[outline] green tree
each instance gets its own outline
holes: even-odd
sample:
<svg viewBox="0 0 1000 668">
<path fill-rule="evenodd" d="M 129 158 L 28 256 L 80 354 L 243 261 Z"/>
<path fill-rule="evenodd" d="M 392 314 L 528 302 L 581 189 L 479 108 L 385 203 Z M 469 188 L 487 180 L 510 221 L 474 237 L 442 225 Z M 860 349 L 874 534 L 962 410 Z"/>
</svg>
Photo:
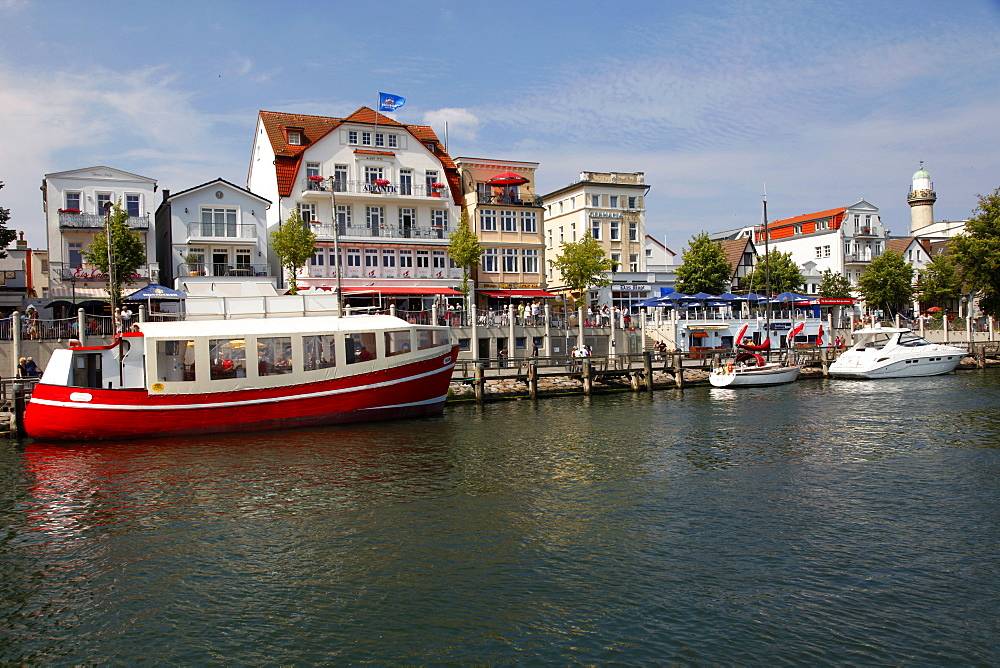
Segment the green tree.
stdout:
<svg viewBox="0 0 1000 668">
<path fill-rule="evenodd" d="M 469 281 L 471 274 L 479 264 L 483 252 L 483 248 L 477 237 L 470 229 L 467 215 L 464 210 L 460 216 L 459 223 L 452 232 L 449 238 L 448 254 L 463 271 L 461 290 L 465 295 L 469 294 Z"/>
<path fill-rule="evenodd" d="M 145 244 L 139 234 L 128 227 L 129 214 L 122 208 L 120 199 L 107 215 L 105 231 L 96 234 L 92 243 L 83 252 L 84 259 L 109 277 L 106 290 L 114 305 L 120 304 L 122 299 L 122 286 L 131 282 L 138 269 L 147 263 Z M 111 240 L 109 254 L 108 232 Z"/>
<path fill-rule="evenodd" d="M 818 290 L 819 297 L 826 298 L 846 299 L 851 297 L 851 290 L 850 281 L 840 273 L 828 269 L 824 271 Z"/>
<path fill-rule="evenodd" d="M 701 292 L 718 295 L 724 293 L 729 287 L 733 274 L 733 270 L 726 257 L 721 245 L 710 240 L 707 233 L 703 232 L 691 238 L 687 249 L 682 254 L 682 265 L 676 269 L 677 280 L 675 290 L 687 294 L 694 294 Z"/>
<path fill-rule="evenodd" d="M 316 236 L 302 220 L 299 211 L 295 207 L 284 223 L 271 233 L 271 239 L 272 247 L 279 261 L 280 266 L 288 271 L 289 294 L 297 294 L 296 276 L 298 271 L 315 253 Z"/>
<path fill-rule="evenodd" d="M 561 246 L 562 252 L 554 259 L 549 261 L 562 275 L 564 284 L 573 291 L 582 293 L 589 287 L 600 287 L 609 285 L 610 281 L 604 274 L 612 269 L 612 263 L 605 255 L 604 250 L 588 231 L 579 242 L 563 242 Z"/>
<path fill-rule="evenodd" d="M 914 271 L 913 266 L 906 262 L 901 253 L 889 250 L 872 261 L 868 268 L 858 279 L 858 290 L 870 308 L 882 309 L 890 315 L 902 310 L 912 301 L 913 293 L 912 283 Z"/>
<path fill-rule="evenodd" d="M 773 248 L 763 257 L 759 259 L 754 270 L 747 275 L 745 281 L 752 291 L 764 291 L 769 284 L 772 294 L 794 292 L 800 289 L 804 282 L 800 267 L 792 259 L 792 253 L 783 253 Z"/>
<path fill-rule="evenodd" d="M 962 285 L 957 268 L 948 254 L 940 254 L 934 256 L 920 273 L 920 293 L 918 297 L 923 306 L 944 306 L 949 300 L 958 299 L 962 292 Z"/>
<path fill-rule="evenodd" d="M 979 195 L 979 204 L 973 212 L 975 215 L 966 222 L 964 233 L 953 238 L 949 244 L 949 251 L 959 270 L 959 275 L 962 281 L 969 289 L 980 291 L 980 307 L 982 311 L 995 317 L 1000 317 L 1000 187 L 987 196 Z"/>
<path fill-rule="evenodd" d="M 7 258 L 6 246 L 15 239 L 17 234 L 15 230 L 8 229 L 6 226 L 10 218 L 10 210 L 0 206 L 0 258 Z M 4 183 L 0 180 L 0 189 L 4 188 Z"/>
</svg>

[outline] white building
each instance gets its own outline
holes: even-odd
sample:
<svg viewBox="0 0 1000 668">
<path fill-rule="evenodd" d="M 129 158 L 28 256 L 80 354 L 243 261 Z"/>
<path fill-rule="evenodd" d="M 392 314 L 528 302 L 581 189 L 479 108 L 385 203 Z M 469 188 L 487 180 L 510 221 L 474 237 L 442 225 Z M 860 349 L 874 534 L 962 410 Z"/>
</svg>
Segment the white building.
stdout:
<svg viewBox="0 0 1000 668">
<path fill-rule="evenodd" d="M 461 281 L 461 272 L 447 257 L 450 231 L 459 217 L 460 187 L 456 167 L 430 126 L 406 125 L 364 106 L 344 119 L 263 111 L 259 113 L 247 183 L 249 189 L 274 203 L 266 214 L 268 231 L 280 225 L 296 207 L 318 236 L 316 254 L 297 279 L 300 289 L 332 290 L 337 274 L 335 245 L 339 245 L 342 284 L 345 294 L 417 298 L 459 294 L 452 288 Z M 272 257 L 272 270 L 278 269 Z"/>
<path fill-rule="evenodd" d="M 155 238 L 150 232 L 150 213 L 154 205 L 156 180 L 105 166 L 98 166 L 45 175 L 41 186 L 46 223 L 50 271 L 50 298 L 69 300 L 78 304 L 88 300 L 102 301 L 106 299 L 107 276 L 86 264 L 82 253 L 93 241 L 95 235 L 104 230 L 106 208 L 119 203 L 129 214 L 127 225 L 139 234 L 145 244 L 147 262 L 124 292 L 137 289 L 147 284 L 159 282 L 159 267 L 157 262 Z"/>
<path fill-rule="evenodd" d="M 592 172 L 581 172 L 579 181 L 542 196 L 545 213 L 544 229 L 547 259 L 559 256 L 563 242 L 578 242 L 589 232 L 604 249 L 618 272 L 640 273 L 646 271 L 645 248 L 645 197 L 649 189 L 644 180 L 644 173 Z M 564 288 L 562 276 L 547 262 L 547 278 L 550 289 Z"/>
<path fill-rule="evenodd" d="M 665 271 L 672 270 L 676 264 L 676 253 L 667 247 L 665 243 L 661 242 L 647 233 L 644 237 L 644 248 L 645 268 L 649 271 Z"/>
<path fill-rule="evenodd" d="M 238 281 L 248 277 L 260 278 L 273 277 L 268 264 L 268 240 L 266 226 L 266 214 L 271 204 L 268 200 L 223 179 L 218 179 L 172 194 L 166 189 L 155 215 L 155 226 L 162 282 L 178 288 L 177 281 L 186 281 L 188 277 L 231 278 Z"/>
</svg>

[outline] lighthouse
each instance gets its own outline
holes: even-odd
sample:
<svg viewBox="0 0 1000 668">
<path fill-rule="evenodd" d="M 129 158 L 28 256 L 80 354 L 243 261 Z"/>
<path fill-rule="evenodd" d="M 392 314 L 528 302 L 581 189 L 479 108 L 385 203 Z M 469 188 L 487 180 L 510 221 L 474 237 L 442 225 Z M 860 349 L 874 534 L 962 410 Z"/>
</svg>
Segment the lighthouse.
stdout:
<svg viewBox="0 0 1000 668">
<path fill-rule="evenodd" d="M 908 195 L 907 201 L 911 208 L 911 219 L 910 234 L 916 236 L 921 229 L 934 224 L 933 205 L 937 198 L 928 172 L 923 169 L 923 161 L 921 161 L 919 169 L 913 174 L 911 187 Z"/>
</svg>

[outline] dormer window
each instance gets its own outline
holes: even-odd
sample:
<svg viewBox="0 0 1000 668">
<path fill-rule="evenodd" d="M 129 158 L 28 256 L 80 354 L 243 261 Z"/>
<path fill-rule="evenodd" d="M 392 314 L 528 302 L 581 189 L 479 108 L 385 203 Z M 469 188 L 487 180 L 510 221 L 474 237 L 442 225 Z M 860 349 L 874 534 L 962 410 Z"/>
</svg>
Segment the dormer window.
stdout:
<svg viewBox="0 0 1000 668">
<path fill-rule="evenodd" d="M 288 145 L 302 145 L 302 136 L 300 132 L 296 131 L 289 131 L 288 136 Z"/>
</svg>

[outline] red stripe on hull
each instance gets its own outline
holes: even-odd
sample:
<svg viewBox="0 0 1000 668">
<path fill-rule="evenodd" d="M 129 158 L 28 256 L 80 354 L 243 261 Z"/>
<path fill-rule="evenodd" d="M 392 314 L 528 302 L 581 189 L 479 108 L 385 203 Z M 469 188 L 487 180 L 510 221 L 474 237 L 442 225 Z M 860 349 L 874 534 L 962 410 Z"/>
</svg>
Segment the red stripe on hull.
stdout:
<svg viewBox="0 0 1000 668">
<path fill-rule="evenodd" d="M 339 379 L 284 387 L 182 395 L 149 394 L 146 390 L 107 390 L 38 384 L 25 411 L 25 429 L 32 438 L 59 440 L 108 440 L 254 431 L 433 415 L 442 411 L 450 380 L 452 363 L 445 364 L 446 354 L 422 362 Z M 107 408 L 88 408 L 85 404 L 56 406 L 39 403 L 35 399 L 76 404 L 69 399 L 70 393 L 91 393 L 93 405 L 111 405 Z M 343 392 L 321 396 L 300 396 L 337 390 Z M 384 387 L 350 388 L 390 382 Z M 421 374 L 432 374 L 408 380 L 399 379 Z M 262 401 L 241 405 L 210 405 Z M 450 353 L 450 361 L 457 358 L 455 347 Z M 200 405 L 196 408 L 175 408 L 180 405 Z"/>
</svg>

